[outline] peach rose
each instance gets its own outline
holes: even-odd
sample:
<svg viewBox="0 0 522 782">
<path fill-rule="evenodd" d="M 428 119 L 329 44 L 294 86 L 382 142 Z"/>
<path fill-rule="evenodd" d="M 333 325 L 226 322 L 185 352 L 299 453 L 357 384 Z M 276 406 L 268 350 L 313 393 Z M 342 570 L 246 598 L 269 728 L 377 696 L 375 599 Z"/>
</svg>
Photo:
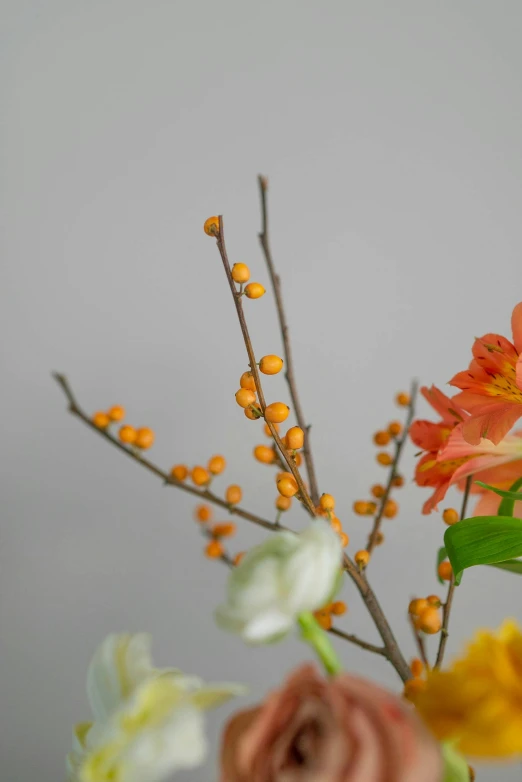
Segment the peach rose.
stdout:
<svg viewBox="0 0 522 782">
<path fill-rule="evenodd" d="M 271 694 L 260 706 L 236 714 L 227 725 L 223 740 L 221 762 L 221 782 L 442 782 L 443 763 L 439 747 L 410 706 L 393 694 L 366 680 L 343 674 L 330 679 L 322 678 L 312 665 L 303 665 L 291 675 L 282 689 Z"/>
</svg>

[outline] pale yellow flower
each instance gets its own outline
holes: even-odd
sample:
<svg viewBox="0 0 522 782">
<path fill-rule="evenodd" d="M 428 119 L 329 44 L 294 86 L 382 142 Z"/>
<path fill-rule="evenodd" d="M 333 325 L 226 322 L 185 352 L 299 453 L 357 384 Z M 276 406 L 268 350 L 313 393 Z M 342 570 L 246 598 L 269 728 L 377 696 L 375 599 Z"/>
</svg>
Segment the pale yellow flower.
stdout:
<svg viewBox="0 0 522 782">
<path fill-rule="evenodd" d="M 515 621 L 506 621 L 496 633 L 489 631 L 480 631 L 468 647 L 464 656 L 455 661 L 448 670 L 430 672 L 425 687 L 411 697 L 421 715 L 439 739 L 448 739 L 455 742 L 455 747 L 464 754 L 484 758 L 502 758 L 522 756 L 522 631 Z"/>
</svg>

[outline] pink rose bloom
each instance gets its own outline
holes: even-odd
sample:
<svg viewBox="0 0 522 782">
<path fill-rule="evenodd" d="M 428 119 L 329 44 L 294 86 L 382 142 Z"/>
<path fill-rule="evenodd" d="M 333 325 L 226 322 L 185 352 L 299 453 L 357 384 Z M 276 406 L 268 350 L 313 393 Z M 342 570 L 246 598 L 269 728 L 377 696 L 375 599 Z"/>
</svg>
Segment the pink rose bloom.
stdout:
<svg viewBox="0 0 522 782">
<path fill-rule="evenodd" d="M 291 675 L 281 690 L 274 692 L 259 706 L 236 714 L 227 725 L 223 740 L 221 762 L 221 782 L 442 782 L 443 762 L 438 744 L 424 726 L 410 705 L 393 694 L 366 680 L 344 674 L 328 679 L 322 678 L 312 665 L 303 665 Z"/>
</svg>

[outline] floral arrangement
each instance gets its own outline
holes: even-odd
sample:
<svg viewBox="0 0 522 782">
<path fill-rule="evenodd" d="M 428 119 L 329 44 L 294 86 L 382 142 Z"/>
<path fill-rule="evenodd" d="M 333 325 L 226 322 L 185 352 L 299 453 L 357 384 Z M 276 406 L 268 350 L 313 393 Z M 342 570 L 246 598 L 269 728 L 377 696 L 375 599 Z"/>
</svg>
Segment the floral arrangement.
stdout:
<svg viewBox="0 0 522 782">
<path fill-rule="evenodd" d="M 65 376 L 55 375 L 67 397 L 70 411 L 94 431 L 166 483 L 198 498 L 195 516 L 205 540 L 205 555 L 230 569 L 226 591 L 215 614 L 217 624 L 249 644 L 269 644 L 297 632 L 320 663 L 302 665 L 258 706 L 236 713 L 225 728 L 221 746 L 220 773 L 221 782 L 462 782 L 476 778 L 469 760 L 522 760 L 522 630 L 514 619 L 506 619 L 498 630 L 480 630 L 459 658 L 448 665 L 444 659 L 453 601 L 466 568 L 486 564 L 520 576 L 522 567 L 522 431 L 510 432 L 522 414 L 522 302 L 512 313 L 512 340 L 491 333 L 473 341 L 471 365 L 449 381 L 459 391 L 451 398 L 434 386 L 420 390 L 437 415 L 436 421 L 415 419 L 416 386 L 395 396 L 405 414 L 404 422 L 394 421 L 374 435 L 378 463 L 387 470 L 387 479 L 371 488 L 371 499 L 355 501 L 353 512 L 369 519 L 367 547 L 351 554 L 349 538 L 336 514 L 335 495 L 318 490 L 309 434 L 298 396 L 280 280 L 275 270 L 268 236 L 267 179 L 259 177 L 262 217 L 260 239 L 282 334 L 283 355 L 256 357 L 245 314 L 266 291 L 262 284 L 250 280 L 248 265 L 228 262 L 223 217 L 209 217 L 203 228 L 215 240 L 243 335 L 247 359 L 235 397 L 246 418 L 264 429 L 267 440 L 254 449 L 255 460 L 275 468 L 275 517 L 263 518 L 242 507 L 242 487 L 233 484 L 219 494 L 213 482 L 226 468 L 225 456 L 213 455 L 206 466 L 177 464 L 166 472 L 144 456 L 154 443 L 154 431 L 124 423 L 125 409 L 118 405 L 90 416 L 81 409 Z M 161 782 L 180 769 L 194 768 L 204 760 L 207 749 L 204 727 L 205 712 L 246 691 L 238 684 L 208 684 L 174 669 L 158 669 L 152 664 L 149 635 L 110 635 L 95 652 L 86 681 L 92 719 L 75 727 L 73 748 L 67 760 L 70 782 Z M 422 508 L 424 514 L 436 512 L 450 485 L 462 490 L 461 509 L 445 508 L 441 516 L 447 528 L 433 564 L 445 595 L 418 596 L 405 606 L 419 655 L 407 661 L 369 581 L 375 549 L 383 544 L 382 521 L 397 515 L 396 493 L 406 481 L 399 471 L 401 455 L 409 439 L 420 449 L 414 480 L 432 492 Z M 385 658 L 397 673 L 400 686 L 395 693 L 346 671 L 330 640 L 331 635 Z M 338 622 L 347 605 L 336 597 L 345 577 L 353 582 L 373 621 L 382 643 L 377 646 L 339 628 Z M 271 533 L 264 542 L 245 552 L 230 553 L 228 542 L 237 528 L 233 522 L 212 523 L 212 504 Z M 290 402 L 266 402 L 264 379 L 285 370 Z M 299 531 L 291 530 L 280 521 L 293 503 L 298 503 L 309 522 Z M 428 654 L 427 635 L 437 638 L 436 654 Z M 293 412 L 296 421 L 284 434 L 280 428 Z"/>
</svg>

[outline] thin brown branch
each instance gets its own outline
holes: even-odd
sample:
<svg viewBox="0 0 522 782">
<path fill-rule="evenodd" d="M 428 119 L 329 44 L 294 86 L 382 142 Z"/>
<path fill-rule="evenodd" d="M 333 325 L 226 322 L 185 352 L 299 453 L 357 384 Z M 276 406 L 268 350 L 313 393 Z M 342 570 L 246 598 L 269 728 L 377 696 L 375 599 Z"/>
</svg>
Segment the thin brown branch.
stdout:
<svg viewBox="0 0 522 782">
<path fill-rule="evenodd" d="M 236 288 L 232 275 L 225 242 L 223 217 L 219 215 L 219 228 L 216 240 L 235 305 L 243 337 L 249 360 L 249 364 L 257 390 L 260 406 L 264 417 L 266 404 L 256 360 L 243 310 L 242 299 Z M 299 471 L 294 461 L 284 445 L 273 423 L 266 421 L 280 452 L 290 471 L 296 480 L 299 490 L 298 494 L 303 504 L 311 515 L 315 517 L 315 506 L 306 489 Z"/>
<path fill-rule="evenodd" d="M 362 640 L 355 635 L 349 634 L 334 627 L 331 627 L 328 632 L 367 651 L 380 655 L 388 659 L 388 653 L 384 647 L 377 646 Z"/>
<path fill-rule="evenodd" d="M 374 521 L 372 530 L 369 536 L 366 549 L 371 554 L 377 544 L 378 536 L 384 515 L 385 508 L 393 488 L 394 481 L 398 473 L 398 468 L 405 443 L 408 437 L 408 433 L 414 416 L 418 385 L 414 380 L 411 385 L 410 398 L 406 419 L 403 431 L 401 436 L 395 440 L 395 452 L 393 461 L 391 466 L 385 491 L 381 499 Z"/>
<path fill-rule="evenodd" d="M 413 633 L 419 653 L 419 655 L 425 667 L 426 671 L 430 671 L 430 665 L 423 636 L 420 633 L 415 626 L 414 618 L 410 615 L 409 617 Z"/>
<path fill-rule="evenodd" d="M 298 424 L 305 433 L 303 452 L 310 488 L 310 494 L 315 506 L 319 504 L 319 493 L 313 460 L 310 445 L 310 426 L 306 424 L 305 419 L 297 391 L 288 325 L 282 298 L 281 283 L 279 275 L 276 273 L 269 241 L 267 196 L 268 184 L 267 178 L 259 175 L 258 181 L 260 193 L 262 217 L 262 227 L 259 236 L 273 290 L 283 343 L 285 366 L 285 376 L 288 386 L 293 407 Z"/>
<path fill-rule="evenodd" d="M 176 479 L 146 458 L 138 454 L 122 443 L 107 430 L 96 427 L 90 418 L 81 408 L 78 404 L 67 379 L 64 375 L 53 372 L 53 376 L 62 388 L 69 402 L 69 411 L 83 421 L 88 427 L 135 461 L 161 479 L 164 484 L 176 487 L 204 501 L 210 502 L 226 510 L 231 514 L 240 517 L 268 530 L 273 531 L 281 528 L 275 523 L 262 518 L 234 505 L 230 505 L 223 499 L 206 489 L 198 489 Z"/>
<path fill-rule="evenodd" d="M 439 646 L 435 664 L 435 668 L 440 668 L 443 662 L 446 645 L 449 634 L 448 630 L 455 589 L 455 577 L 453 572 L 448 587 L 447 597 L 443 607 L 443 618 Z M 472 482 L 472 476 L 468 476 L 464 491 L 460 515 L 460 520 L 466 518 L 466 513 Z"/>
</svg>

